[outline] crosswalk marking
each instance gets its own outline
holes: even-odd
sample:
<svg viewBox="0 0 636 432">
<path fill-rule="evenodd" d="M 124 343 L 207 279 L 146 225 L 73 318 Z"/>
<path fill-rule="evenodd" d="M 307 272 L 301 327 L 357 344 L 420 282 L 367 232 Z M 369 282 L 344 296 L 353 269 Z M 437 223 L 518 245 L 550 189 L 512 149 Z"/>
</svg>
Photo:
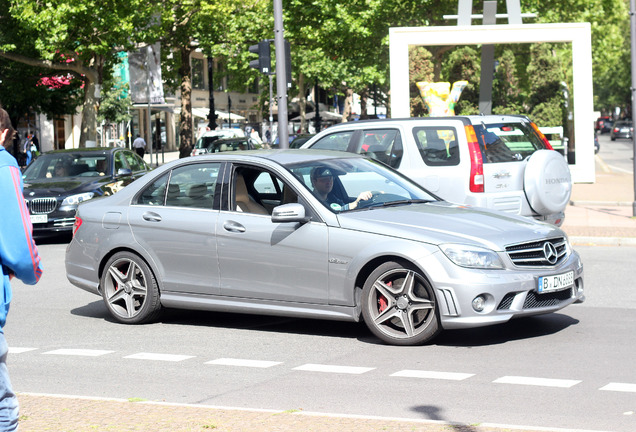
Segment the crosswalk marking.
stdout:
<svg viewBox="0 0 636 432">
<path fill-rule="evenodd" d="M 246 367 L 263 368 L 267 368 L 281 364 L 283 362 L 269 361 L 264 361 L 244 359 L 224 358 L 221 358 L 206 362 L 205 364 L 217 365 L 234 366 Z"/>
<path fill-rule="evenodd" d="M 53 355 L 80 356 L 95 357 L 113 353 L 114 351 L 105 350 L 83 349 L 58 349 L 51 351 L 45 352 L 42 354 Z"/>
<path fill-rule="evenodd" d="M 530 377 L 512 376 L 505 376 L 492 381 L 495 383 L 524 385 L 552 387 L 569 388 L 581 382 L 582 381 L 576 380 L 554 379 Z"/>
<path fill-rule="evenodd" d="M 515 376 L 503 376 L 496 379 L 491 383 L 550 387 L 559 388 L 570 388 L 582 382 L 578 380 Z M 399 378 L 431 379 L 455 381 L 463 381 L 476 375 L 469 373 L 417 370 L 405 369 L 390 374 L 389 376 Z M 375 367 L 365 367 L 319 364 L 310 363 L 293 368 L 293 370 L 300 371 L 347 374 L 360 375 L 376 369 Z M 276 361 L 234 358 L 219 358 L 203 363 L 209 365 L 259 368 L 263 369 L 283 364 L 285 362 Z M 36 353 L 38 355 L 97 357 L 117 352 L 110 350 L 84 349 L 70 349 L 66 348 Z M 128 359 L 149 360 L 172 362 L 178 362 L 193 358 L 196 356 L 141 352 L 123 357 Z M 603 391 L 636 393 L 636 383 L 627 383 L 611 382 L 597 389 Z M 9 347 L 9 353 L 16 354 L 26 353 L 41 350 L 41 348 L 27 347 Z"/>
<path fill-rule="evenodd" d="M 610 383 L 600 388 L 599 390 L 613 391 L 626 392 L 636 392 L 636 384 L 624 383 Z"/>
<path fill-rule="evenodd" d="M 195 356 L 181 355 L 166 354 L 152 353 L 138 353 L 132 355 L 126 356 L 123 358 L 131 359 L 148 360 L 152 360 L 173 362 L 177 362 L 189 359 Z"/>
<path fill-rule="evenodd" d="M 461 381 L 474 376 L 474 374 L 466 373 L 461 373 L 443 372 L 435 371 L 413 370 L 404 370 L 391 374 L 390 376 L 400 377 L 417 378 L 429 379 L 450 380 Z"/>
<path fill-rule="evenodd" d="M 294 368 L 294 370 L 304 371 L 319 372 L 335 373 L 348 374 L 363 374 L 376 368 L 361 367 L 343 366 L 332 365 L 310 364 L 306 364 L 301 366 Z"/>
</svg>

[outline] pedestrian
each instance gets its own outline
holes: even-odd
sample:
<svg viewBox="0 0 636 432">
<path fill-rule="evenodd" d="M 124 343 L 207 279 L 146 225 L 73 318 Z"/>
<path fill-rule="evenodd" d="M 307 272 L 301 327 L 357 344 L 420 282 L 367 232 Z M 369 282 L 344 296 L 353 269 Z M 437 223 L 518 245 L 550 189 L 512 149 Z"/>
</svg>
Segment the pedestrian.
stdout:
<svg viewBox="0 0 636 432">
<path fill-rule="evenodd" d="M 136 153 L 142 158 L 144 157 L 146 144 L 145 140 L 139 135 L 141 134 L 137 134 L 137 136 L 132 145 Z"/>
<path fill-rule="evenodd" d="M 19 410 L 17 398 L 11 385 L 6 362 L 8 351 L 8 347 L 3 331 L 12 296 L 10 281 L 14 276 L 28 284 L 34 284 L 38 282 L 42 273 L 38 251 L 32 236 L 32 227 L 28 210 L 22 194 L 23 184 L 20 170 L 14 157 L 5 149 L 12 144 L 14 131 L 7 112 L 0 107 L 0 193 L 2 197 L 3 211 L 0 220 L 0 262 L 2 269 L 2 296 L 4 300 L 0 305 L 0 432 L 16 431 L 18 426 Z"/>
<path fill-rule="evenodd" d="M 32 159 L 32 154 L 31 150 L 32 144 L 31 137 L 33 136 L 29 133 L 26 138 L 23 147 L 23 151 L 26 155 L 25 166 L 29 165 Z"/>
</svg>

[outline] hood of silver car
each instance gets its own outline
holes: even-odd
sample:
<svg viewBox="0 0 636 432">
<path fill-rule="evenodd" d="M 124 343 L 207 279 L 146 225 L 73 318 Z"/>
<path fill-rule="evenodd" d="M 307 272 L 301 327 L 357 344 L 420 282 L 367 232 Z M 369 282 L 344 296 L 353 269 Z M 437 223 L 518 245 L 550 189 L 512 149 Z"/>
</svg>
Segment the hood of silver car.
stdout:
<svg viewBox="0 0 636 432">
<path fill-rule="evenodd" d="M 501 251 L 508 245 L 550 237 L 558 237 L 566 235 L 554 226 L 522 217 L 481 208 L 475 208 L 443 202 L 434 202 L 427 204 L 413 204 L 348 212 L 340 214 L 338 218 L 342 228 L 372 232 L 378 234 L 409 239 L 434 244 L 457 243 L 478 245 Z"/>
</svg>

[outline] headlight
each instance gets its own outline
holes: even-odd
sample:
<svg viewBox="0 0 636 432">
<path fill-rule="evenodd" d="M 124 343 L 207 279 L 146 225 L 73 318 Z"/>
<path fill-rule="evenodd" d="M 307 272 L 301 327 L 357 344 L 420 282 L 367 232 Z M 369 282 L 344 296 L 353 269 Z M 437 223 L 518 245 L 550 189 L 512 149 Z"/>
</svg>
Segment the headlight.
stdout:
<svg viewBox="0 0 636 432">
<path fill-rule="evenodd" d="M 459 266 L 463 267 L 483 269 L 500 269 L 504 268 L 503 264 L 496 252 L 488 249 L 475 246 L 456 244 L 445 244 L 439 246 L 446 256 L 454 263 Z"/>
<path fill-rule="evenodd" d="M 94 197 L 94 192 L 85 192 L 87 193 L 78 194 L 66 197 L 62 202 L 60 210 L 69 210 L 72 208 L 77 207 L 78 204 L 82 202 L 90 199 Z M 70 207 L 66 209 L 62 207 Z"/>
</svg>

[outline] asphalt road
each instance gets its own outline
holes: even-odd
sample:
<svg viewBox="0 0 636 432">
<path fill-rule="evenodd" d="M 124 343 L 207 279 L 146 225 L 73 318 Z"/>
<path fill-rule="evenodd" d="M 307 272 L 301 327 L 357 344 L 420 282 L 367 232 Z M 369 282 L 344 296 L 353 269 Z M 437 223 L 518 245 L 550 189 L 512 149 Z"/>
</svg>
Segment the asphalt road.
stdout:
<svg viewBox="0 0 636 432">
<path fill-rule="evenodd" d="M 169 311 L 160 322 L 142 326 L 119 325 L 110 320 L 100 298 L 72 286 L 66 279 L 63 262 L 66 245 L 53 243 L 39 246 L 46 272 L 38 286 L 26 286 L 14 281 L 14 299 L 5 332 L 10 346 L 9 366 L 15 390 L 23 392 L 143 399 L 181 403 L 395 417 L 572 429 L 624 432 L 636 431 L 636 373 L 634 369 L 636 312 L 633 275 L 636 247 L 580 247 L 586 270 L 587 301 L 552 314 L 479 329 L 444 332 L 432 345 L 416 347 L 393 347 L 380 344 L 362 324 L 186 311 Z"/>
<path fill-rule="evenodd" d="M 626 173 L 634 173 L 634 162 L 633 158 L 634 154 L 633 147 L 633 139 L 616 139 L 615 141 L 611 141 L 609 132 L 604 134 L 598 134 L 600 146 L 599 154 L 605 163 L 613 172 Z"/>
</svg>

